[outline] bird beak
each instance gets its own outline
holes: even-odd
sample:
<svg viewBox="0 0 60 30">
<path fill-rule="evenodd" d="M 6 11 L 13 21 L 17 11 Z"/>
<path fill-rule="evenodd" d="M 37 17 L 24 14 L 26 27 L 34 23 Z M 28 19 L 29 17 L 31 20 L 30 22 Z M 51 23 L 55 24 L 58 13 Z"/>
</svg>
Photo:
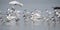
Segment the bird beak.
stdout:
<svg viewBox="0 0 60 30">
<path fill-rule="evenodd" d="M 23 4 L 20 4 L 20 7 L 23 7 Z"/>
</svg>

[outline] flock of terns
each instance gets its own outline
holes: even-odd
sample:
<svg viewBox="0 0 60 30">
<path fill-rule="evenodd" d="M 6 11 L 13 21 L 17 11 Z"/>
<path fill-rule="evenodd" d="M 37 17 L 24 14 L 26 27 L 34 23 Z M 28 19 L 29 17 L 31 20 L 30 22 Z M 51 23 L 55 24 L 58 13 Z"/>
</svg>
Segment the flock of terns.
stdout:
<svg viewBox="0 0 60 30">
<path fill-rule="evenodd" d="M 30 20 L 33 24 L 39 22 L 40 24 L 40 21 L 45 22 L 46 21 L 51 23 L 55 23 L 56 21 L 54 15 L 52 18 L 51 15 L 52 13 L 50 11 L 46 10 L 44 11 L 49 14 L 48 15 L 47 17 L 43 17 L 41 14 L 41 11 L 36 9 L 34 11 L 30 12 L 29 12 L 26 10 L 24 10 L 24 17 L 23 15 L 24 21 L 27 25 L 28 24 Z M 16 10 L 15 10 L 14 6 L 16 5 L 17 6 L 23 7 L 23 4 L 17 1 L 13 1 L 9 2 L 9 5 L 12 5 L 11 9 L 6 10 L 8 11 L 6 15 L 7 20 L 4 21 L 2 18 L 2 17 L 0 17 L 0 21 L 4 23 L 10 24 L 16 22 L 17 22 L 21 19 L 19 18 L 20 14 L 20 11 Z M 57 11 L 56 13 L 58 16 L 59 18 L 60 16 L 60 15 Z M 1 12 L 0 11 L 0 16 L 1 16 Z M 56 11 L 56 10 L 55 9 L 55 11 Z"/>
</svg>

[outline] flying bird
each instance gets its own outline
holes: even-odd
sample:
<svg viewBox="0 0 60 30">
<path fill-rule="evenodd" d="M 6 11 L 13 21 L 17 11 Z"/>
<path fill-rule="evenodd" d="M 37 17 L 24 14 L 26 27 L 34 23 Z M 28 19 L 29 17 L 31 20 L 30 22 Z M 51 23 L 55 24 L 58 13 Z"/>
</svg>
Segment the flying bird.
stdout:
<svg viewBox="0 0 60 30">
<path fill-rule="evenodd" d="M 23 6 L 23 4 L 17 1 L 12 1 L 8 3 L 11 5 L 17 5 L 21 7 Z"/>
</svg>

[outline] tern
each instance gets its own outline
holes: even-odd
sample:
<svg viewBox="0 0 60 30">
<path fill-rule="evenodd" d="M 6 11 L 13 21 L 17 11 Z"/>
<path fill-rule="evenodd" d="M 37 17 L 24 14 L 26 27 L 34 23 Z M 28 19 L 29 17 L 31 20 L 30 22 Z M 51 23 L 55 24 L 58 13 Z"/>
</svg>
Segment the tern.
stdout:
<svg viewBox="0 0 60 30">
<path fill-rule="evenodd" d="M 17 1 L 12 1 L 8 3 L 11 5 L 17 5 L 21 7 L 23 6 L 23 4 Z"/>
</svg>

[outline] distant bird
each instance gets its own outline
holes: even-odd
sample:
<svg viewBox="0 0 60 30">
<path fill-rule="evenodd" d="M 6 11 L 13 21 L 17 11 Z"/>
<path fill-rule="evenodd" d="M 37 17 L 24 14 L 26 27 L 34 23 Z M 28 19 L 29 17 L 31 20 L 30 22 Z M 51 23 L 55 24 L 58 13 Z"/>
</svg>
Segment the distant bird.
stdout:
<svg viewBox="0 0 60 30">
<path fill-rule="evenodd" d="M 41 15 L 38 13 L 32 13 L 31 17 L 32 15 L 31 19 L 34 21 L 39 21 L 41 20 L 37 20 L 41 18 Z"/>
<path fill-rule="evenodd" d="M 8 21 L 9 20 L 11 20 L 17 17 L 14 16 L 7 16 Z"/>
<path fill-rule="evenodd" d="M 23 4 L 17 1 L 12 1 L 8 3 L 11 5 L 17 5 L 21 7 L 23 6 Z"/>
<path fill-rule="evenodd" d="M 60 16 L 59 12 L 56 12 L 57 17 L 60 17 Z"/>
</svg>

